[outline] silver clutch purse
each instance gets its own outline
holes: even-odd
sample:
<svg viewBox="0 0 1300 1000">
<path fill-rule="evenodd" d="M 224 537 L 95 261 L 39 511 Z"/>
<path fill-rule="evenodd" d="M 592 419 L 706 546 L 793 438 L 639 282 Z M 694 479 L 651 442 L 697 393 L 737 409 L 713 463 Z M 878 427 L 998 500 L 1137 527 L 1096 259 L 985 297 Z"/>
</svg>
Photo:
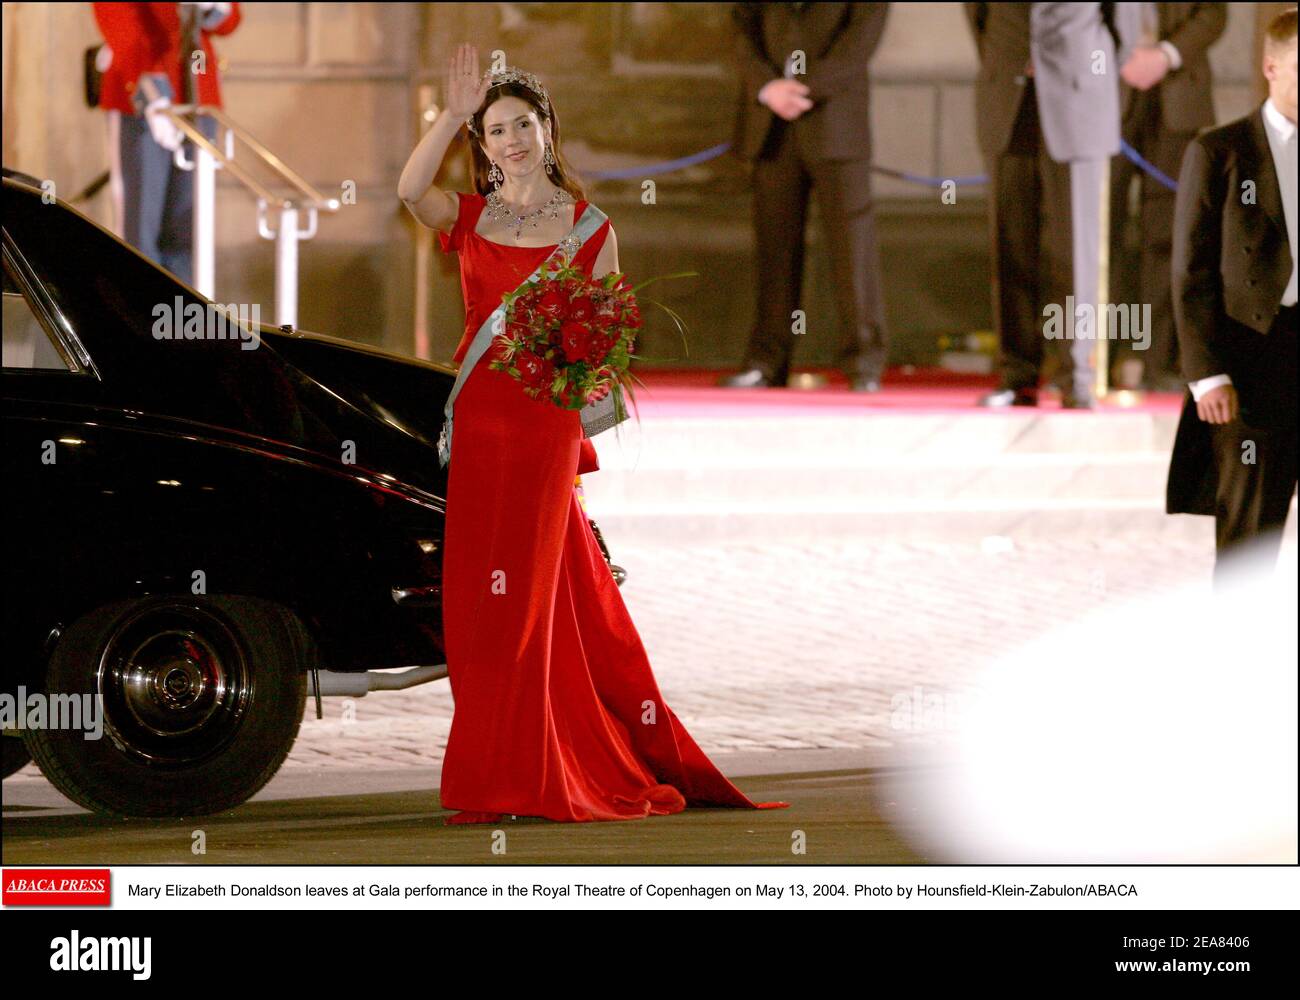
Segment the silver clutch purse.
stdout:
<svg viewBox="0 0 1300 1000">
<path fill-rule="evenodd" d="M 591 438 L 602 432 L 611 428 L 627 419 L 629 415 L 621 386 L 616 383 L 604 398 L 585 406 L 580 410 L 580 414 L 585 438 Z"/>
</svg>

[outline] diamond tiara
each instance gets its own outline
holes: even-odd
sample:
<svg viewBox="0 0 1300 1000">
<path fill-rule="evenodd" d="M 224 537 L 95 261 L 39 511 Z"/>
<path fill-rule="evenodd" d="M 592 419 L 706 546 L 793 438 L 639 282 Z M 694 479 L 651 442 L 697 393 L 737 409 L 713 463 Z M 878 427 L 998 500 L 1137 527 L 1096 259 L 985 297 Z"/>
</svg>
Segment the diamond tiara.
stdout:
<svg viewBox="0 0 1300 1000">
<path fill-rule="evenodd" d="M 539 98 L 544 113 L 549 115 L 549 96 L 545 87 L 537 76 L 514 67 L 508 67 L 491 75 L 491 88 L 500 86 L 507 83 L 519 83 L 526 87 Z M 468 130 L 476 136 L 480 135 L 474 124 L 474 115 L 466 123 Z"/>
</svg>

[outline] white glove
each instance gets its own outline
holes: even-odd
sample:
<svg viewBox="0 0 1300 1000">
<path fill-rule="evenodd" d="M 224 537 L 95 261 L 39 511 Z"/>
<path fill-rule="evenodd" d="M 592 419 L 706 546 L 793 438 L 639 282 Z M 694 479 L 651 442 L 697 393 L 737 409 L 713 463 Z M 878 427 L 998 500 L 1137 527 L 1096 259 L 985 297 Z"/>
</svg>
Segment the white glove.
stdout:
<svg viewBox="0 0 1300 1000">
<path fill-rule="evenodd" d="M 199 23 L 203 30 L 207 31 L 214 30 L 231 14 L 231 4 L 215 2 L 198 2 L 196 3 L 183 3 L 179 6 L 193 8 L 198 15 Z"/>
<path fill-rule="evenodd" d="M 161 146 L 170 151 L 175 151 L 183 143 L 184 135 L 164 111 L 172 105 L 168 98 L 159 98 L 145 107 L 145 117 L 154 140 Z"/>
</svg>

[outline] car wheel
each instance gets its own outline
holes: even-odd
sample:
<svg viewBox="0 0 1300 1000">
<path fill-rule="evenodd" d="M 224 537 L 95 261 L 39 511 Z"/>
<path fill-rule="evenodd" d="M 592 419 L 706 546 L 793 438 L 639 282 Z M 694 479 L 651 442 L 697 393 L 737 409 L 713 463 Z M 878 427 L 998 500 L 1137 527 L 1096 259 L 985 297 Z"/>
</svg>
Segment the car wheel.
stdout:
<svg viewBox="0 0 1300 1000">
<path fill-rule="evenodd" d="M 29 749 L 44 774 L 64 795 L 93 812 L 122 817 L 206 815 L 237 806 L 262 788 L 284 762 L 300 727 L 306 699 L 306 673 L 313 651 L 308 634 L 293 614 L 269 602 L 251 598 L 174 596 L 118 602 L 100 608 L 75 621 L 62 635 L 49 660 L 46 677 L 46 694 L 79 695 L 87 721 L 100 718 L 99 737 L 88 738 L 94 727 L 29 729 Z"/>
<path fill-rule="evenodd" d="M 7 778 L 23 768 L 31 759 L 23 740 L 20 736 L 13 736 L 7 735 L 0 738 L 3 749 L 3 778 Z"/>
</svg>

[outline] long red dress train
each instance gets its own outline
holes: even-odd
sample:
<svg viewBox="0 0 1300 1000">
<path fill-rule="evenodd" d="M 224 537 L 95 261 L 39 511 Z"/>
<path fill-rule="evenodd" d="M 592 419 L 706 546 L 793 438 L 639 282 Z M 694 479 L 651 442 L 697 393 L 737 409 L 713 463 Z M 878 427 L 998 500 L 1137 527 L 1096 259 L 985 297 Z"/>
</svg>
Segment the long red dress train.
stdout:
<svg viewBox="0 0 1300 1000">
<path fill-rule="evenodd" d="M 455 401 L 443 559 L 444 640 L 455 708 L 439 788 L 443 807 L 460 810 L 448 823 L 496 822 L 504 813 L 563 821 L 618 820 L 680 812 L 689 805 L 770 808 L 788 803 L 754 803 L 718 771 L 663 701 L 642 644 L 583 510 L 575 484 L 577 474 L 597 468 L 591 442 L 583 438 L 579 413 L 528 396 L 510 374 L 486 367 L 498 354 L 495 343 L 474 368 Z M 461 193 L 459 218 L 451 234 L 438 234 L 442 251 L 459 250 L 467 329 L 453 360 L 460 363 L 484 318 L 556 248 L 514 247 L 492 242 L 473 232 L 485 199 Z M 580 250 L 574 263 L 590 273 L 608 230 L 608 221 Z"/>
</svg>

